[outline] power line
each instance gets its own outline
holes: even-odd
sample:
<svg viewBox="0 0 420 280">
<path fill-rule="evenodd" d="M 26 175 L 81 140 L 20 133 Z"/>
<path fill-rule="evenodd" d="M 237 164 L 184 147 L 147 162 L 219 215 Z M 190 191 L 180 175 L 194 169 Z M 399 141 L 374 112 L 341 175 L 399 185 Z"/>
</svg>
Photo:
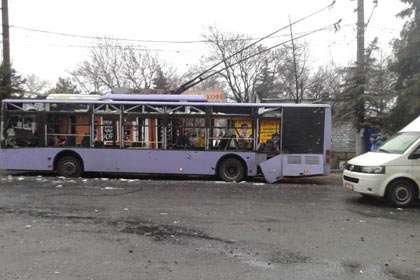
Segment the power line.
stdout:
<svg viewBox="0 0 420 280">
<path fill-rule="evenodd" d="M 280 31 L 288 29 L 290 26 L 294 25 L 314 16 L 323 12 L 328 9 L 331 9 L 335 4 L 337 0 L 333 0 L 329 5 L 318 10 L 293 22 L 292 22 L 287 25 L 280 28 L 252 43 L 248 45 L 217 63 L 204 71 L 190 80 L 180 86 L 176 91 L 177 95 L 185 91 L 195 85 L 199 83 L 203 80 L 203 76 L 208 73 L 227 60 L 243 52 L 251 47 L 268 38 L 280 32 Z M 339 27 L 340 20 L 334 24 L 334 28 L 337 30 Z"/>
<path fill-rule="evenodd" d="M 103 40 L 103 39 L 119 41 L 126 41 L 146 43 L 155 43 L 178 44 L 183 44 L 210 43 L 212 40 L 156 40 L 144 39 L 124 38 L 108 36 L 103 36 L 87 35 L 72 33 L 60 32 L 47 30 L 30 27 L 21 26 L 13 25 L 8 25 L 8 27 L 27 31 L 67 37 L 88 39 Z M 288 37 L 290 34 L 281 34 L 277 36 L 272 36 L 289 27 L 289 25 L 263 37 L 257 38 L 246 38 L 228 39 L 224 41 L 250 41 L 257 40 L 258 42 L 263 40 L 269 37 L 275 38 L 276 37 Z M 332 8 L 335 4 L 337 0 L 333 0 L 329 5 L 304 17 L 299 19 L 292 23 L 293 25 L 305 20 L 326 10 Z"/>
<path fill-rule="evenodd" d="M 378 1 L 376 0 L 374 0 L 374 5 L 372 9 L 369 17 L 365 25 L 365 28 L 367 28 L 372 19 L 373 16 L 375 11 L 378 6 Z"/>
<path fill-rule="evenodd" d="M 111 48 L 132 47 L 140 51 L 152 51 L 165 52 L 163 51 L 185 52 L 185 50 L 167 49 L 162 47 L 156 48 L 149 48 L 139 44 L 131 44 L 122 46 L 118 45 L 111 45 L 103 46 L 99 44 L 63 44 L 57 45 L 47 44 L 47 46 L 55 47 L 82 48 Z M 262 38 L 260 37 L 256 38 L 247 38 L 229 39 L 224 40 L 226 41 L 249 41 L 258 40 Z M 271 39 L 287 37 L 291 34 L 279 34 L 281 35 L 271 37 Z M 299 32 L 294 32 L 294 34 L 299 35 L 305 34 L 309 31 L 303 31 Z M 343 29 L 354 25 L 351 24 L 347 24 L 339 27 Z M 210 42 L 210 40 L 205 40 L 205 42 Z M 40 41 L 38 40 L 35 42 L 40 43 Z M 192 41 L 194 42 L 200 42 L 202 41 Z M 32 41 L 26 40 L 30 43 Z M 195 51 L 190 49 L 189 51 Z M 170 41 L 164 41 L 167 42 L 172 42 Z"/>
<path fill-rule="evenodd" d="M 20 26 L 13 25 L 9 25 L 10 28 L 18 29 L 26 31 L 46 34 L 66 37 L 86 39 L 105 40 L 119 41 L 136 42 L 144 43 L 148 43 L 179 44 L 197 44 L 210 43 L 212 40 L 156 40 L 127 38 L 123 38 L 108 36 L 102 36 L 86 35 L 71 33 L 59 32 L 46 30 Z M 249 41 L 258 40 L 262 37 L 251 38 L 244 38 L 228 39 L 225 41 Z M 273 36 L 273 38 L 278 38 L 290 36 L 287 34 L 280 34 L 277 36 Z"/>
<path fill-rule="evenodd" d="M 199 80 L 189 84 L 184 90 L 186 90 L 194 86 L 211 77 L 221 73 L 222 72 L 228 69 L 249 59 L 262 54 L 271 50 L 287 44 L 291 42 L 293 40 L 291 39 L 290 39 L 277 44 L 270 47 L 248 56 L 234 63 L 230 64 L 226 66 L 221 69 L 211 73 L 206 76 L 200 78 Z M 328 25 L 324 27 L 313 30 L 303 35 L 294 38 L 294 40 L 297 40 L 311 35 L 319 32 L 328 30 L 332 28 L 335 29 L 336 24 L 340 21 L 336 22 L 336 23 Z"/>
<path fill-rule="evenodd" d="M 64 44 L 58 45 L 60 44 L 50 44 L 46 43 L 45 46 L 50 47 L 60 48 L 89 49 L 98 49 L 111 48 L 116 49 L 120 48 L 122 49 L 128 47 L 133 50 L 139 51 L 150 52 L 174 52 L 178 53 L 185 52 L 197 52 L 202 50 L 200 49 L 173 49 L 151 48 L 147 48 L 143 46 L 139 45 L 119 46 L 114 46 L 110 45 L 105 46 L 99 45 L 72 45 L 68 44 L 68 45 Z M 29 42 L 24 45 L 31 46 L 32 46 L 36 45 Z"/>
<path fill-rule="evenodd" d="M 139 51 L 145 51 L 168 52 L 195 52 L 203 49 L 180 49 L 176 48 L 174 49 L 162 47 L 156 48 L 150 48 L 143 45 L 137 44 L 131 44 L 122 46 L 118 45 L 112 45 L 90 44 L 51 44 L 37 40 L 35 44 L 44 44 L 49 47 L 66 48 L 82 48 L 91 49 L 100 48 L 98 49 L 105 48 L 123 48 L 127 47 L 132 48 Z M 294 34 L 299 35 L 307 34 L 309 31 L 305 31 L 301 32 L 294 32 Z M 351 24 L 347 24 L 339 27 L 342 29 L 347 28 L 354 25 Z M 27 45 L 35 45 L 32 41 L 26 40 Z M 280 37 L 289 37 L 291 34 L 283 34 L 285 35 Z M 281 36 L 274 36 L 273 39 Z M 252 39 L 245 39 L 248 40 L 254 40 Z"/>
<path fill-rule="evenodd" d="M 169 40 L 154 40 L 136 39 L 122 38 L 105 36 L 101 36 L 85 35 L 72 33 L 58 32 L 27 27 L 12 25 L 8 25 L 12 28 L 24 30 L 28 31 L 60 36 L 76 38 L 91 39 L 101 40 L 105 39 L 119 41 L 144 42 L 142 43 L 172 43 L 176 44 L 195 43 L 205 43 L 208 41 L 206 40 L 188 40 L 184 41 L 178 40 L 173 41 Z"/>
</svg>

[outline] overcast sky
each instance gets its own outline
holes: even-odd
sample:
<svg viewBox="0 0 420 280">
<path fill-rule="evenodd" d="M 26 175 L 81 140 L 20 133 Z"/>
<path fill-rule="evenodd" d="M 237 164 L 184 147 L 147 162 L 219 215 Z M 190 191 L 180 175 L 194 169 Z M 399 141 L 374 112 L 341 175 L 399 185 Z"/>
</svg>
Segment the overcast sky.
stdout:
<svg viewBox="0 0 420 280">
<path fill-rule="evenodd" d="M 165 0 L 30 0 L 9 0 L 10 25 L 21 27 L 82 35 L 101 36 L 147 40 L 165 40 L 176 41 L 201 40 L 208 26 L 216 26 L 222 31 L 247 34 L 256 37 L 265 35 L 287 24 L 289 15 L 292 19 L 297 19 L 330 4 L 331 0 L 215 0 L 209 1 Z M 43 79 L 54 81 L 60 76 L 65 76 L 89 55 L 89 46 L 95 45 L 95 40 L 46 34 L 12 27 L 10 30 L 12 61 L 16 69 L 22 74 L 35 74 Z M 338 0 L 333 8 L 293 27 L 296 33 L 309 31 L 334 22 L 342 17 L 342 29 L 337 32 L 331 31 L 317 34 L 305 39 L 309 43 L 312 66 L 333 62 L 341 66 L 355 60 L 356 48 L 355 12 L 357 1 L 347 0 Z M 394 16 L 404 7 L 399 0 L 379 0 L 379 5 L 374 11 L 367 30 L 367 42 L 378 36 L 380 45 L 388 55 L 390 51 L 389 41 L 398 36 L 403 22 Z M 183 44 L 141 43 L 145 47 L 153 49 L 168 63 L 177 67 L 181 73 L 190 65 L 196 63 L 206 51 L 205 45 L 198 43 Z M 366 0 L 366 21 L 370 16 L 373 5 L 371 0 Z M 280 36 L 266 42 L 267 46 L 275 44 L 285 39 Z M 286 31 L 280 34 L 288 35 Z"/>
</svg>

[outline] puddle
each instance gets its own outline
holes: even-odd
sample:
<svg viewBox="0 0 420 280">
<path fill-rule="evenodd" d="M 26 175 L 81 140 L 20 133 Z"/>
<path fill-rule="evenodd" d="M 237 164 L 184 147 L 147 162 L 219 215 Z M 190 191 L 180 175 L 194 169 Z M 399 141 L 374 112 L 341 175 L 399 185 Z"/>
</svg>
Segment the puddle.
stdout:
<svg viewBox="0 0 420 280">
<path fill-rule="evenodd" d="M 352 274 L 359 274 L 362 269 L 362 265 L 360 263 L 353 261 L 346 261 L 342 263 L 342 265 L 345 271 Z"/>
<path fill-rule="evenodd" d="M 121 232 L 147 236 L 149 236 L 156 241 L 160 241 L 182 237 L 202 239 L 222 242 L 224 243 L 231 244 L 235 242 L 231 240 L 227 240 L 211 236 L 201 231 L 189 228 L 179 226 L 169 225 L 158 225 L 150 223 L 137 222 L 131 221 L 122 221 L 122 223 L 128 224 L 121 231 Z"/>
<path fill-rule="evenodd" d="M 12 209 L 0 207 L 0 214 L 5 214 L 28 215 L 32 217 L 47 219 L 62 220 L 77 222 L 92 222 L 96 224 L 102 224 L 113 227 L 118 228 L 119 231 L 125 233 L 141 235 L 149 237 L 156 241 L 175 240 L 180 237 L 201 239 L 220 242 L 228 244 L 234 243 L 234 241 L 211 236 L 202 231 L 190 228 L 174 225 L 156 224 L 150 221 L 125 219 L 115 220 L 108 219 L 103 217 L 75 215 L 70 214 L 66 215 L 57 213 L 52 211 L 29 209 Z"/>
<path fill-rule="evenodd" d="M 273 253 L 270 259 L 271 263 L 284 264 L 298 264 L 307 263 L 311 262 L 311 258 L 307 256 L 305 256 L 299 253 L 287 250 L 281 250 Z"/>
</svg>

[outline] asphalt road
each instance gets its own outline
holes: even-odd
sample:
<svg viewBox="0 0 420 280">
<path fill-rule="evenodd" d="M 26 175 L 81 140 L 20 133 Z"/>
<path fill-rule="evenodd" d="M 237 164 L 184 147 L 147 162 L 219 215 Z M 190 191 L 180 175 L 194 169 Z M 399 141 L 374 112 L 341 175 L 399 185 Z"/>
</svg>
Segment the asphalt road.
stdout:
<svg viewBox="0 0 420 280">
<path fill-rule="evenodd" d="M 394 209 L 380 201 L 363 199 L 357 194 L 346 192 L 341 187 L 338 176 L 287 181 L 272 185 L 259 181 L 230 184 L 213 180 L 167 178 L 163 179 L 105 178 L 66 179 L 48 176 L 14 176 L 2 174 L 0 178 L 0 279 L 96 279 L 100 280 L 131 279 L 298 279 L 381 279 L 420 280 L 420 206 L 409 209 Z"/>
</svg>

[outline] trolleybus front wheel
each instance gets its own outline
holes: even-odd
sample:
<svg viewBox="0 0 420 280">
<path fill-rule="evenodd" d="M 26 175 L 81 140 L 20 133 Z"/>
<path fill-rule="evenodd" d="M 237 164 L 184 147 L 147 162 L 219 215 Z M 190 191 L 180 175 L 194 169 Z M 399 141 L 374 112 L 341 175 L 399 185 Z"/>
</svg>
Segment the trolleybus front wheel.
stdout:
<svg viewBox="0 0 420 280">
<path fill-rule="evenodd" d="M 79 159 L 73 156 L 64 156 L 59 159 L 57 163 L 56 168 L 57 173 L 61 176 L 68 177 L 79 177 L 81 176 L 83 172 L 82 165 Z"/>
</svg>

